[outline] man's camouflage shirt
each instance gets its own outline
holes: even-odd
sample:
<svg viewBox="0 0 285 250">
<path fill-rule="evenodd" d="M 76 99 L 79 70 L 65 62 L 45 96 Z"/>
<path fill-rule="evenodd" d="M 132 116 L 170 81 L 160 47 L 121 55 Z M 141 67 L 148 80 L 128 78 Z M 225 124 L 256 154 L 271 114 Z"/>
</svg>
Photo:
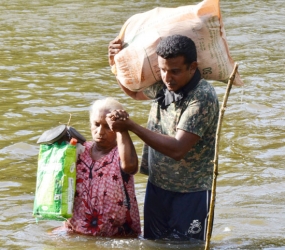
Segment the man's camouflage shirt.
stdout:
<svg viewBox="0 0 285 250">
<path fill-rule="evenodd" d="M 205 190 L 211 190 L 213 170 L 213 161 L 215 150 L 215 141 L 216 131 L 219 113 L 219 102 L 214 88 L 206 81 L 202 79 L 195 88 L 189 92 L 187 96 L 178 102 L 172 103 L 168 106 L 166 110 L 161 109 L 157 102 L 153 100 L 148 120 L 147 128 L 155 132 L 175 137 L 176 131 L 179 129 L 198 135 L 200 138 L 199 142 L 188 152 L 182 160 L 178 161 L 164 155 L 144 144 L 140 172 L 149 176 L 149 181 L 155 185 L 166 190 L 177 192 L 193 192 Z M 163 83 L 159 82 L 147 88 L 144 92 L 149 98 L 154 99 L 158 91 L 163 87 Z"/>
</svg>

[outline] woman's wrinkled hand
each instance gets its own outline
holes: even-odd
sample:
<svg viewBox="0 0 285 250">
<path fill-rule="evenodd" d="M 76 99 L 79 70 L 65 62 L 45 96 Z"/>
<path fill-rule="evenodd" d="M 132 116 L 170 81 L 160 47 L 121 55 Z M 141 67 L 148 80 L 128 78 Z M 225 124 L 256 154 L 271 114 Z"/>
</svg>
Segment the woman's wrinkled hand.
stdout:
<svg viewBox="0 0 285 250">
<path fill-rule="evenodd" d="M 120 132 L 126 130 L 125 124 L 124 124 L 127 119 L 129 119 L 129 114 L 124 110 L 118 109 L 120 110 L 114 110 L 106 115 L 106 120 L 111 130 L 116 132 Z"/>
</svg>

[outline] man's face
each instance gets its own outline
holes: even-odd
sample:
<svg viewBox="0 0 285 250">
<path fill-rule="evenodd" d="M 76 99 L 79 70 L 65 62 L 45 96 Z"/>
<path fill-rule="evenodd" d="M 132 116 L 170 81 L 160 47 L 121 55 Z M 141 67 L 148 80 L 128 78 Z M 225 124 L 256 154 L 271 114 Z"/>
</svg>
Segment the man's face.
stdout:
<svg viewBox="0 0 285 250">
<path fill-rule="evenodd" d="M 173 58 L 167 59 L 161 58 L 163 57 L 158 56 L 158 65 L 160 69 L 161 76 L 164 83 L 169 91 L 173 91 L 175 92 L 179 90 L 183 87 L 190 81 L 194 74 L 197 67 L 197 62 L 194 62 L 187 66 L 184 62 L 184 56 L 180 56 Z"/>
</svg>

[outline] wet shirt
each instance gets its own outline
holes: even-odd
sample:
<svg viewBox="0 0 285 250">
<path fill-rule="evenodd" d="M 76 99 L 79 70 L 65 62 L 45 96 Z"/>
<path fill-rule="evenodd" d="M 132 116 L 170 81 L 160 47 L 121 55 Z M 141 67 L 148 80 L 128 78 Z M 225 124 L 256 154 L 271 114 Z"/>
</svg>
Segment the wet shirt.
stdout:
<svg viewBox="0 0 285 250">
<path fill-rule="evenodd" d="M 83 145 L 87 148 L 80 156 L 77 163 L 77 167 L 76 190 L 73 213 L 73 217 L 65 225 L 77 233 L 87 234 L 97 236 L 132 236 L 140 234 L 140 220 L 138 207 L 134 185 L 134 177 L 121 171 L 119 155 L 117 147 L 113 148 L 109 153 L 101 158 L 97 161 L 93 161 L 89 153 L 92 146 L 92 142 L 88 142 Z"/>
<path fill-rule="evenodd" d="M 178 161 L 164 155 L 144 144 L 140 172 L 149 176 L 149 181 L 155 185 L 166 190 L 178 192 L 193 192 L 211 189 L 213 169 L 213 161 L 215 149 L 215 142 L 216 130 L 219 113 L 219 105 L 217 96 L 213 87 L 206 81 L 202 78 L 196 88 L 190 91 L 187 96 L 180 101 L 172 103 L 166 109 L 162 109 L 155 100 L 153 101 L 150 112 L 148 121 L 147 128 L 155 132 L 175 137 L 177 130 L 180 129 L 198 135 L 200 138 L 199 142 L 190 150 L 182 160 Z M 143 91 L 149 98 L 154 99 L 158 92 L 163 87 L 163 83 L 156 83 Z"/>
</svg>

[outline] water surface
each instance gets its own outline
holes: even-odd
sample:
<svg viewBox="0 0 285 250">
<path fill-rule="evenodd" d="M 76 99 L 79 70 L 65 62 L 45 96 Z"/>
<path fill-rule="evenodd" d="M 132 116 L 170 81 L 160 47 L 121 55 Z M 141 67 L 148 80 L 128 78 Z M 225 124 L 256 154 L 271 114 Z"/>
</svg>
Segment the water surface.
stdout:
<svg viewBox="0 0 285 250">
<path fill-rule="evenodd" d="M 32 216 L 32 212 L 36 178 L 38 146 L 35 142 L 44 131 L 61 123 L 67 123 L 71 114 L 71 125 L 78 129 L 87 139 L 91 139 L 88 120 L 88 107 L 96 99 L 111 95 L 123 103 L 133 118 L 142 125 L 146 124 L 149 108 L 149 101 L 135 101 L 125 95 L 116 84 L 107 61 L 107 48 L 109 41 L 116 37 L 125 20 L 134 14 L 152 9 L 157 6 L 172 7 L 199 3 L 195 1 L 139 1 L 135 0 L 125 1 L 29 0 L 2 0 L 0 7 L 0 88 L 1 94 L 0 117 L 0 249 L 81 249 L 85 248 L 104 249 L 204 249 L 203 245 L 192 242 L 187 243 L 169 242 L 154 242 L 141 239 L 121 239 L 97 238 L 79 235 L 54 235 L 49 232 L 61 223 L 54 221 L 42 221 L 37 224 Z M 221 1 L 221 9 L 231 55 L 239 65 L 240 74 L 245 83 L 244 87 L 234 87 L 231 92 L 223 122 L 219 159 L 219 170 L 213 235 L 211 241 L 211 249 L 285 249 L 285 218 L 284 201 L 285 189 L 284 154 L 285 150 L 284 85 L 285 9 L 283 0 L 264 1 L 242 0 Z M 143 227 L 143 202 L 146 179 L 144 175 L 136 174 L 136 187 Z M 221 102 L 226 88 L 225 83 L 213 82 Z M 132 134 L 137 151 L 141 152 L 142 142 Z"/>
</svg>

